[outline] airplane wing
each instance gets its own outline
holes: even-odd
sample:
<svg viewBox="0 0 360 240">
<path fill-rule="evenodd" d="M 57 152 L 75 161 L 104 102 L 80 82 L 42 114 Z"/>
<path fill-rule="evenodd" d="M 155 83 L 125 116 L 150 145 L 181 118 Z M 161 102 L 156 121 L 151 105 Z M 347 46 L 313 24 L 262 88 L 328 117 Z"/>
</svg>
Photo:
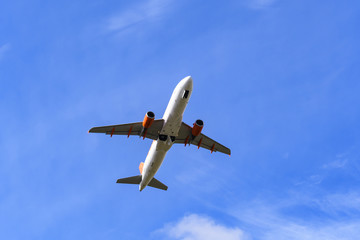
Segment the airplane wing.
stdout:
<svg viewBox="0 0 360 240">
<path fill-rule="evenodd" d="M 226 154 L 231 155 L 231 151 L 230 149 L 215 141 L 203 134 L 202 133 L 194 138 L 195 139 L 191 140 L 191 134 L 192 128 L 188 125 L 183 122 L 182 123 L 182 124 L 179 131 L 178 136 L 175 141 L 175 143 L 180 143 L 185 144 L 190 143 L 199 147 L 201 147 L 209 150 L 212 152 L 221 152 Z"/>
<path fill-rule="evenodd" d="M 140 136 L 140 134 L 144 135 L 144 133 L 142 133 L 143 127 L 142 122 L 136 122 L 134 123 L 123 124 L 117 125 L 113 125 L 97 127 L 94 127 L 89 130 L 89 133 L 104 133 L 108 135 L 127 135 L 128 137 L 131 135 L 135 135 Z M 150 127 L 146 130 L 146 138 L 152 139 L 155 140 L 158 138 L 159 132 L 163 126 L 164 119 L 160 119 L 158 120 L 154 120 Z"/>
</svg>

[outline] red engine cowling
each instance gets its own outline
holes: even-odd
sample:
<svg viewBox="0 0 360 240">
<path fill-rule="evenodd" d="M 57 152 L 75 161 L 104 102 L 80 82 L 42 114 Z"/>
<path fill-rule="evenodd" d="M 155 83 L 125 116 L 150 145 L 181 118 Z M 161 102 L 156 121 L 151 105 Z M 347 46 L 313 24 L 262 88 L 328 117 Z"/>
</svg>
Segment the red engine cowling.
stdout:
<svg viewBox="0 0 360 240">
<path fill-rule="evenodd" d="M 153 112 L 149 111 L 150 112 L 147 112 L 144 118 L 142 125 L 145 129 L 149 128 L 153 122 L 155 117 L 155 114 Z"/>
<path fill-rule="evenodd" d="M 198 120 L 197 119 L 193 125 L 192 132 L 192 136 L 195 137 L 199 135 L 200 135 L 201 132 L 204 125 L 203 121 L 199 119 Z"/>
</svg>

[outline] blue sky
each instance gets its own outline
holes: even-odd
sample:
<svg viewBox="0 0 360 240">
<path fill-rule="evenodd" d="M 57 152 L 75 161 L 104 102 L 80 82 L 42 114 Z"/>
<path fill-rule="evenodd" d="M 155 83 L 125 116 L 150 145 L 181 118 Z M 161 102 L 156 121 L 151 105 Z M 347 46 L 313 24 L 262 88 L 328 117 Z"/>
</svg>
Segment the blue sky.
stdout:
<svg viewBox="0 0 360 240">
<path fill-rule="evenodd" d="M 360 46 L 360 3 L 356 1 L 291 1 L 273 0 L 213 1 L 171 1 L 159 0 L 133 1 L 14 1 L 2 3 L 0 10 L 0 102 L 2 131 L 0 137 L 0 231 L 2 239 L 237 239 L 357 239 L 360 234 L 360 107 Z M 177 82 L 190 74 L 194 79 L 194 89 L 183 119 L 189 125 L 199 118 L 205 121 L 204 133 L 232 149 L 232 157 L 180 145 L 172 147 L 156 177 L 170 187 L 167 192 L 147 187 L 141 194 L 136 186 L 115 184 L 116 178 L 138 175 L 138 166 L 145 158 L 152 141 L 115 136 L 111 138 L 101 134 L 87 134 L 88 129 L 95 126 L 141 121 L 145 113 L 151 109 L 160 119 Z"/>
</svg>

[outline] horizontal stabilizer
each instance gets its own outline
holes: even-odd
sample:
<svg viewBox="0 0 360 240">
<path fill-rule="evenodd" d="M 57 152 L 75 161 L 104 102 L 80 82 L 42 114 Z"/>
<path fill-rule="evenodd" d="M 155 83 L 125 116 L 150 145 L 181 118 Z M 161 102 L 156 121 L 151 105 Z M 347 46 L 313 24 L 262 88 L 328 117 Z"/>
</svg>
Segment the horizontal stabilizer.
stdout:
<svg viewBox="0 0 360 240">
<path fill-rule="evenodd" d="M 140 183 L 142 179 L 142 175 L 138 175 L 136 176 L 130 177 L 118 179 L 117 182 L 118 183 L 134 184 L 138 184 Z"/>
<path fill-rule="evenodd" d="M 159 181 L 155 178 L 153 178 L 148 185 L 148 186 L 164 190 L 167 190 L 168 188 L 168 187 Z"/>
</svg>

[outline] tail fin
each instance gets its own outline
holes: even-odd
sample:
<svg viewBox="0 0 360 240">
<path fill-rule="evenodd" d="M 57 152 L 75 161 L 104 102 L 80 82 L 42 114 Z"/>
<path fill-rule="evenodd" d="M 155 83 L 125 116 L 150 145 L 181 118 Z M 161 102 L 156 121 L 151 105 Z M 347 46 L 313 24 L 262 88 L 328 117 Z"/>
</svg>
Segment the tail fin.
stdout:
<svg viewBox="0 0 360 240">
<path fill-rule="evenodd" d="M 168 188 L 168 187 L 155 178 L 153 178 L 148 185 L 148 186 L 164 190 L 167 190 Z"/>
<path fill-rule="evenodd" d="M 142 173 L 144 165 L 144 162 L 142 162 L 139 164 L 139 169 L 141 175 Z"/>
<path fill-rule="evenodd" d="M 136 176 L 130 177 L 118 179 L 117 182 L 118 183 L 134 184 L 140 184 L 140 183 L 142 180 L 142 175 L 138 175 Z"/>
</svg>

